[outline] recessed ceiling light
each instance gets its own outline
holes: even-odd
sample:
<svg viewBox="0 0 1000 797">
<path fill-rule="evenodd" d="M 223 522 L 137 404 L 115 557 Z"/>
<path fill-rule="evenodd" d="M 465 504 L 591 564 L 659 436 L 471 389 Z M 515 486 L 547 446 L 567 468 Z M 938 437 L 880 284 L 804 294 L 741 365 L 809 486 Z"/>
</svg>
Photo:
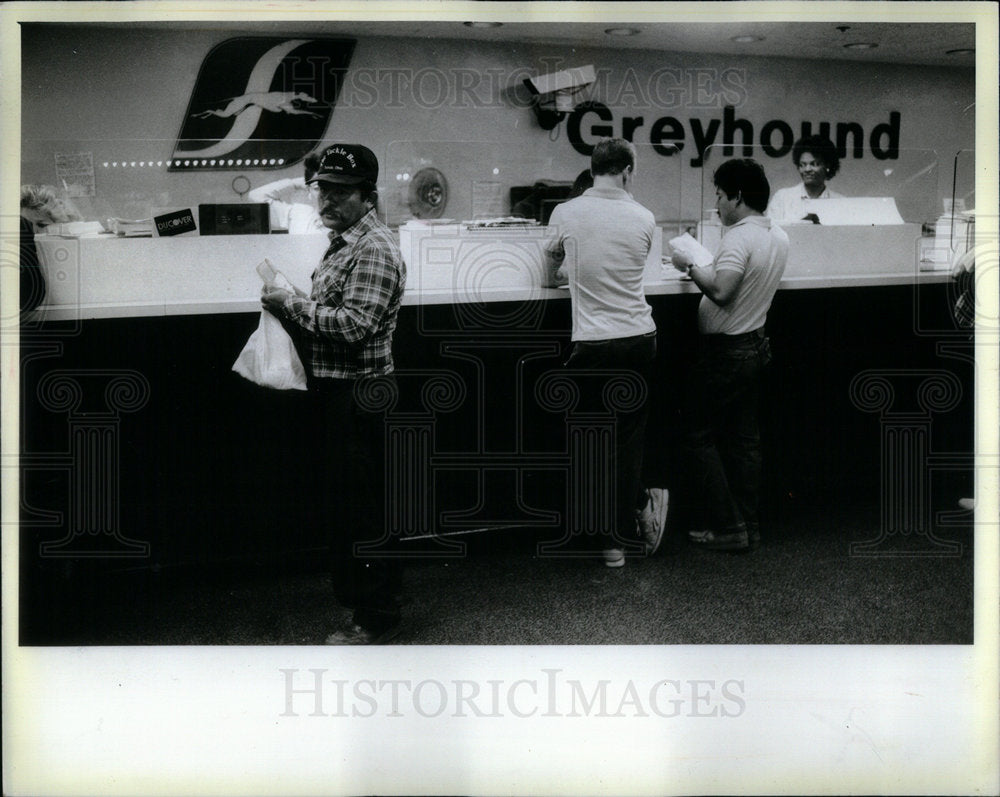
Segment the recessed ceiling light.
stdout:
<svg viewBox="0 0 1000 797">
<path fill-rule="evenodd" d="M 764 37 L 760 36 L 750 35 L 740 35 L 731 37 L 731 41 L 739 43 L 750 43 L 754 42 L 763 41 Z"/>
<path fill-rule="evenodd" d="M 866 50 L 878 48 L 878 44 L 867 42 L 857 42 L 855 43 L 849 43 L 842 46 L 846 49 L 859 50 Z"/>
<path fill-rule="evenodd" d="M 604 31 L 606 34 L 616 36 L 635 36 L 642 32 L 640 29 L 628 27 L 616 27 L 614 28 L 609 28 Z"/>
<path fill-rule="evenodd" d="M 503 22 L 493 21 L 467 21 L 463 23 L 466 27 L 477 28 L 497 28 L 502 26 Z"/>
<path fill-rule="evenodd" d="M 975 54 L 975 48 L 959 48 L 957 49 L 953 49 L 946 51 L 946 55 L 960 55 Z"/>
</svg>

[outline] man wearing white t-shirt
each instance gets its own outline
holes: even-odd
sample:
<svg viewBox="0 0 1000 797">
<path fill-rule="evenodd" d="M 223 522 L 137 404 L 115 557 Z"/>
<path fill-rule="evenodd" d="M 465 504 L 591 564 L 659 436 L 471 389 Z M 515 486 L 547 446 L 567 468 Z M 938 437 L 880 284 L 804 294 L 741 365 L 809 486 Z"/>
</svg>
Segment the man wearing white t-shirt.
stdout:
<svg viewBox="0 0 1000 797">
<path fill-rule="evenodd" d="M 699 505 L 700 526 L 689 532 L 689 540 L 703 548 L 739 551 L 752 549 L 759 541 L 758 502 L 761 468 L 760 442 L 757 416 L 760 373 L 772 358 L 765 330 L 766 316 L 785 269 L 789 237 L 764 214 L 771 189 L 761 166 L 749 158 L 724 162 L 715 173 L 716 203 L 722 224 L 727 227 L 712 265 L 696 267 L 686 255 L 676 251 L 672 257 L 675 268 L 687 272 L 703 294 L 698 310 L 700 347 L 684 399 L 685 446 L 688 457 L 687 482 L 695 503 Z"/>
<path fill-rule="evenodd" d="M 656 327 L 643 290 L 643 271 L 656 229 L 653 214 L 633 199 L 629 191 L 636 171 L 635 146 L 623 139 L 604 139 L 595 146 L 590 164 L 594 185 L 579 196 L 556 206 L 548 222 L 552 237 L 547 246 L 549 277 L 552 282 L 568 281 L 571 300 L 573 346 L 566 366 L 580 374 L 610 381 L 620 376 L 638 377 L 634 400 L 621 401 L 621 406 L 604 406 L 598 411 L 615 411 L 613 484 L 601 485 L 613 507 L 611 527 L 596 529 L 606 566 L 621 567 L 625 562 L 625 548 L 635 544 L 636 550 L 651 555 L 661 543 L 667 510 L 667 490 L 643 488 L 641 480 L 649 375 L 656 353 Z M 616 390 L 603 390 L 605 401 L 615 405 Z M 601 502 L 596 495 L 586 499 Z M 598 470 L 606 463 L 594 463 Z M 642 545 L 636 534 L 638 524 Z"/>
</svg>

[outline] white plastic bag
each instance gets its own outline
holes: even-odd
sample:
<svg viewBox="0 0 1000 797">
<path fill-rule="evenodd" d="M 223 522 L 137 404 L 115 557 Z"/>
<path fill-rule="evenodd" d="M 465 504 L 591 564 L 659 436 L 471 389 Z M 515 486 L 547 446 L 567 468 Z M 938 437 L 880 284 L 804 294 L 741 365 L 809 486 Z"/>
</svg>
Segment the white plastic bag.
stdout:
<svg viewBox="0 0 1000 797">
<path fill-rule="evenodd" d="M 278 319 L 266 310 L 262 310 L 258 327 L 251 335 L 232 368 L 236 373 L 261 386 L 282 390 L 307 390 L 305 370 L 291 338 Z"/>
</svg>

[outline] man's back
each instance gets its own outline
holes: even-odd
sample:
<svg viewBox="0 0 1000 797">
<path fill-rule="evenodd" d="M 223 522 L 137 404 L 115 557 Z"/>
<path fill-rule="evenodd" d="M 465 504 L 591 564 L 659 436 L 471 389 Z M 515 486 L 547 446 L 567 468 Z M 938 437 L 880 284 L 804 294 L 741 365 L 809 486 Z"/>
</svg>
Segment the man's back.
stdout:
<svg viewBox="0 0 1000 797">
<path fill-rule="evenodd" d="M 650 308 L 645 299 L 642 284 L 643 272 L 655 231 L 655 221 L 651 212 L 633 200 L 624 189 L 590 188 L 582 195 L 556 207 L 548 225 L 560 241 L 565 255 L 562 267 L 568 281 L 572 300 L 573 340 L 608 340 L 639 335 L 655 330 Z"/>
</svg>

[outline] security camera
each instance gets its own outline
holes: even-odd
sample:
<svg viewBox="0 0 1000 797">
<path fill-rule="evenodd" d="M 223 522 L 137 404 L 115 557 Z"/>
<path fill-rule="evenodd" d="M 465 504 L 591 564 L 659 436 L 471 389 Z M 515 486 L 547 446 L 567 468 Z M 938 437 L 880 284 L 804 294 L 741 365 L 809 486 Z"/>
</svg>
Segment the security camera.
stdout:
<svg viewBox="0 0 1000 797">
<path fill-rule="evenodd" d="M 593 66 L 587 65 L 525 79 L 524 84 L 537 98 L 533 106 L 540 125 L 544 129 L 550 130 L 556 126 L 568 112 L 572 111 L 575 103 L 575 96 L 594 83 L 596 76 Z"/>
<path fill-rule="evenodd" d="M 579 91 L 594 83 L 596 78 L 593 66 L 576 67 L 545 75 L 525 79 L 523 83 L 535 94 L 545 94 L 557 92 L 566 92 Z"/>
</svg>

